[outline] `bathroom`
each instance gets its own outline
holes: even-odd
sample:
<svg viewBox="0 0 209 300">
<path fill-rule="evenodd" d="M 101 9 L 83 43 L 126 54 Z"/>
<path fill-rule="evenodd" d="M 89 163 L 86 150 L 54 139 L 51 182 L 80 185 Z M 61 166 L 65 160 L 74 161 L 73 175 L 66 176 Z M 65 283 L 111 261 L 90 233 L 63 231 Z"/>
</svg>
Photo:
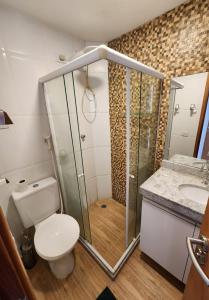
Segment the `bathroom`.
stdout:
<svg viewBox="0 0 209 300">
<path fill-rule="evenodd" d="M 53 2 L 0 0 L 0 9 L 0 201 L 1 243 L 0 298 L 5 299 L 131 299 L 209 299 L 209 262 L 207 254 L 207 240 L 200 240 L 199 232 L 208 238 L 207 210 L 209 175 L 207 133 L 208 121 L 209 55 L 209 5 L 208 0 L 191 0 L 153 1 L 93 2 Z M 201 265 L 197 263 L 198 254 L 203 261 Z M 31 251 L 24 254 L 27 245 Z M 199 245 L 194 252 L 195 242 Z M 194 279 L 197 285 L 194 292 Z"/>
</svg>

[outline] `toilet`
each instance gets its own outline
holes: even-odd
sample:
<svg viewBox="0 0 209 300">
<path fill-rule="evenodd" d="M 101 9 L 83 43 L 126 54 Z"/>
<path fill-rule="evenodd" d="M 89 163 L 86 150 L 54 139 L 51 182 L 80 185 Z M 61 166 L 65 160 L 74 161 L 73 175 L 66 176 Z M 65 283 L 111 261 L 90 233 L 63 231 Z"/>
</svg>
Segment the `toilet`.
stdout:
<svg viewBox="0 0 209 300">
<path fill-rule="evenodd" d="M 26 229 L 34 225 L 35 227 L 34 243 L 37 254 L 42 258 L 48 261 L 51 270 L 56 278 L 63 279 L 67 277 L 72 271 L 74 267 L 74 256 L 72 251 L 79 237 L 80 231 L 77 221 L 69 215 L 56 213 L 60 207 L 60 201 L 56 179 L 49 177 L 30 185 L 23 191 L 16 191 L 12 193 L 13 200 L 20 216 L 23 224 Z"/>
</svg>

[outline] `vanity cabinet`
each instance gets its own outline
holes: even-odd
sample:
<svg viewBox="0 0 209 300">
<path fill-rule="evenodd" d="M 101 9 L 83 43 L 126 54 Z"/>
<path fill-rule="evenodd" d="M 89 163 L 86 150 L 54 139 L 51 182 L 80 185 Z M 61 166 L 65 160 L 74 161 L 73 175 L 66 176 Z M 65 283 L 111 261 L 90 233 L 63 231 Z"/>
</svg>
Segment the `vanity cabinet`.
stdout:
<svg viewBox="0 0 209 300">
<path fill-rule="evenodd" d="M 188 258 L 188 253 L 186 243 L 186 237 L 192 237 L 199 234 L 198 228 L 191 222 L 167 209 L 144 198 L 142 204 L 141 234 L 140 241 L 140 248 L 141 250 L 169 272 L 181 281 L 186 282 L 191 264 Z"/>
</svg>

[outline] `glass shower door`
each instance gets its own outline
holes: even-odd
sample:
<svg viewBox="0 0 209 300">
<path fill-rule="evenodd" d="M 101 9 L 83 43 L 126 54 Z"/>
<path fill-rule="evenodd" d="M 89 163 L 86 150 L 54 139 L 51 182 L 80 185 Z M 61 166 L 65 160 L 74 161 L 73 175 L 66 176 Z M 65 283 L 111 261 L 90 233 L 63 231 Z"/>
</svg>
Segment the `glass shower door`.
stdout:
<svg viewBox="0 0 209 300">
<path fill-rule="evenodd" d="M 85 183 L 83 178 L 82 159 L 79 155 L 79 150 L 78 137 L 76 137 L 76 120 L 74 114 L 71 113 L 73 105 L 75 102 L 72 75 L 69 73 L 67 92 L 63 76 L 54 79 L 49 81 L 44 84 L 46 101 L 52 137 L 54 149 L 54 158 L 57 164 L 57 171 L 62 192 L 62 196 L 66 213 L 74 217 L 78 222 L 80 226 L 81 236 L 90 242 L 91 239 L 88 218 L 88 214 L 85 195 Z"/>
<path fill-rule="evenodd" d="M 140 232 L 141 208 L 142 200 L 142 196 L 139 189 L 140 185 L 152 175 L 154 171 L 155 155 L 157 134 L 161 85 L 161 80 L 146 74 L 131 70 L 130 70 L 127 79 L 127 90 L 129 87 L 130 113 L 127 117 L 129 136 L 129 156 L 129 166 L 127 166 L 129 175 L 127 182 L 128 186 L 127 189 L 128 193 L 127 208 L 128 212 L 127 235 L 126 240 L 127 246 L 137 237 Z"/>
<path fill-rule="evenodd" d="M 140 210 L 136 210 L 139 206 L 137 202 L 138 202 L 138 192 L 139 188 L 138 181 L 138 177 L 139 143 L 139 123 L 140 113 L 141 81 L 141 73 L 134 70 L 128 70 L 126 77 L 126 83 L 127 95 L 126 106 L 127 140 L 127 159 L 127 174 L 129 175 L 127 178 L 127 221 L 128 219 L 127 226 L 126 246 L 128 246 L 137 236 L 140 233 L 136 231 L 137 223 L 138 221 L 140 224 Z"/>
<path fill-rule="evenodd" d="M 69 73 L 64 76 L 64 81 L 66 94 L 66 98 L 68 111 L 70 122 L 74 152 L 76 169 L 79 189 L 82 203 L 82 209 L 83 219 L 85 231 L 85 237 L 87 241 L 91 243 L 91 238 L 90 227 L 88 207 L 86 187 L 84 167 L 83 164 L 83 159 L 81 145 L 81 138 L 79 124 L 77 106 L 75 88 L 74 84 L 73 73 Z"/>
<path fill-rule="evenodd" d="M 138 159 L 138 190 L 140 185 L 144 182 L 154 173 L 156 149 L 157 132 L 159 119 L 159 113 L 161 90 L 161 80 L 150 75 L 142 73 L 141 80 L 141 95 L 139 119 L 139 136 Z M 137 198 L 137 211 L 141 211 L 142 195 L 139 190 Z M 140 222 L 136 221 L 136 232 L 140 232 Z M 138 213 L 138 217 L 140 216 Z"/>
</svg>

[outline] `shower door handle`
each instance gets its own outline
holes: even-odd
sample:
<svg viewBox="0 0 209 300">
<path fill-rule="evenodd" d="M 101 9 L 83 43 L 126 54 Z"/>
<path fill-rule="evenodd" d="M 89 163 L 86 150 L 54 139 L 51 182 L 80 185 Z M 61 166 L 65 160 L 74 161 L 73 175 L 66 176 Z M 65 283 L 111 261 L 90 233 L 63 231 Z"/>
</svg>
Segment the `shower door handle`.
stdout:
<svg viewBox="0 0 209 300">
<path fill-rule="evenodd" d="M 80 178 L 84 176 L 84 173 L 80 173 L 82 174 L 78 174 L 78 178 Z"/>
</svg>

